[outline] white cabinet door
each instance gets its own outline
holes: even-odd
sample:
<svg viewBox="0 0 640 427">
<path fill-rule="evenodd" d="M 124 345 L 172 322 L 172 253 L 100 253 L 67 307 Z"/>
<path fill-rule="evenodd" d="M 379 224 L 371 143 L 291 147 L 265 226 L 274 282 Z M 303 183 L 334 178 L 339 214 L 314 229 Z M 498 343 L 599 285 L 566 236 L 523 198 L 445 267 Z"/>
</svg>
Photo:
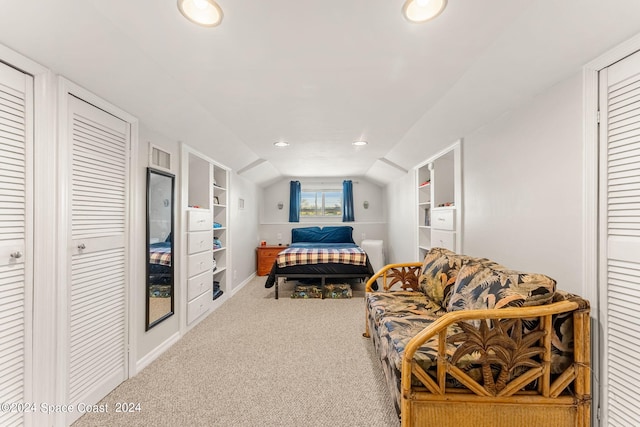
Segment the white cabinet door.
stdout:
<svg viewBox="0 0 640 427">
<path fill-rule="evenodd" d="M 31 246 L 25 243 L 31 240 L 32 226 L 32 181 L 32 152 L 33 82 L 31 77 L 0 63 L 0 385 L 0 403 L 17 403 L 29 401 L 25 388 L 25 381 L 30 367 L 26 361 L 30 359 L 31 313 L 32 273 Z M 17 426 L 23 424 L 23 414 L 19 411 L 4 411 L 0 412 L 0 426 Z"/>
<path fill-rule="evenodd" d="M 637 386 L 640 375 L 637 370 L 637 355 L 640 350 L 640 315 L 638 309 L 640 305 L 640 52 L 620 61 L 601 72 L 601 125 L 600 152 L 601 164 L 600 173 L 601 275 L 600 279 L 606 316 L 603 349 L 603 391 L 605 423 L 610 426 L 636 425 L 640 417 L 640 408 L 637 403 L 640 398 L 640 390 Z"/>
<path fill-rule="evenodd" d="M 127 221 L 130 127 L 128 123 L 73 96 L 68 95 L 68 132 L 70 152 L 69 206 L 70 218 L 70 284 L 68 326 L 68 364 L 67 403 L 75 405 L 81 402 L 91 404 L 96 402 L 127 378 L 126 344 L 126 299 L 128 255 L 126 246 L 128 227 Z M 74 414 L 67 421 L 71 421 L 79 415 Z"/>
</svg>

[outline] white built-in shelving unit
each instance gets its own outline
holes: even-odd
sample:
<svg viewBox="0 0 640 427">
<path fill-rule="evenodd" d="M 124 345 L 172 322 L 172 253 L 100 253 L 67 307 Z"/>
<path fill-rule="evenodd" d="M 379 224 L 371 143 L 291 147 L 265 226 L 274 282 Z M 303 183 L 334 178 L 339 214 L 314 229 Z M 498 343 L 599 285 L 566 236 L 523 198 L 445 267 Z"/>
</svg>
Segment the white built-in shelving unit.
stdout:
<svg viewBox="0 0 640 427">
<path fill-rule="evenodd" d="M 229 169 L 183 144 L 182 149 L 182 182 L 183 194 L 182 198 L 184 241 L 183 281 L 184 285 L 182 295 L 186 295 L 184 320 L 186 327 L 191 328 L 228 298 L 227 288 L 230 256 L 228 254 L 230 244 L 228 203 L 229 197 Z"/>
<path fill-rule="evenodd" d="M 457 252 L 461 252 L 462 232 L 462 200 L 461 177 L 461 140 L 452 145 L 419 165 L 415 169 L 417 192 L 416 196 L 417 204 L 417 259 L 422 260 L 429 249 L 433 247 L 443 247 Z"/>
</svg>

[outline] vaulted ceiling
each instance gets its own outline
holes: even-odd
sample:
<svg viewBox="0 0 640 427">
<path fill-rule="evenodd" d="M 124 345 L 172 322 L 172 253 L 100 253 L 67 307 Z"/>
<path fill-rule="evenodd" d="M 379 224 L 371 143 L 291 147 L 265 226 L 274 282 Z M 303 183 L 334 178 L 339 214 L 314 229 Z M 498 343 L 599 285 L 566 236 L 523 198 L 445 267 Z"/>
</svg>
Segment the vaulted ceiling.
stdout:
<svg viewBox="0 0 640 427">
<path fill-rule="evenodd" d="M 365 176 L 382 184 L 450 143 L 565 78 L 579 72 L 582 65 L 613 46 L 640 32 L 640 1 L 630 0 L 451 0 L 443 14 L 424 24 L 410 24 L 400 15 L 403 0 L 217 0 L 224 12 L 223 24 L 214 28 L 197 27 L 179 15 L 175 0 L 0 0 L 0 42 L 88 89 L 139 118 L 142 125 L 173 140 L 182 141 L 207 152 L 221 162 L 261 185 L 282 176 Z M 272 143 L 286 140 L 291 146 L 279 150 Z M 370 143 L 364 147 L 354 147 L 351 142 L 363 139 Z"/>
</svg>

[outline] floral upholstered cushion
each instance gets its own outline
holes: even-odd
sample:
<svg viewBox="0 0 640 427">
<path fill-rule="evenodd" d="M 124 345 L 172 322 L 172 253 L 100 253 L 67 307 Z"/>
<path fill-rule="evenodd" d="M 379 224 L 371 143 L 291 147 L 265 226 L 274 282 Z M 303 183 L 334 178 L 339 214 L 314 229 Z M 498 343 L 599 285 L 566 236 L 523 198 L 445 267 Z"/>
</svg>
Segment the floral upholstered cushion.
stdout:
<svg viewBox="0 0 640 427">
<path fill-rule="evenodd" d="M 504 267 L 486 258 L 477 258 L 465 255 L 457 254 L 449 250 L 442 248 L 432 248 L 426 255 L 421 268 L 421 274 L 419 278 L 419 284 L 420 290 L 432 300 L 446 309 L 448 305 L 450 296 L 458 274 L 461 268 L 468 263 L 475 263 L 483 266 L 499 268 L 504 268 Z"/>
<path fill-rule="evenodd" d="M 402 317 L 384 316 L 378 331 L 381 341 L 382 350 L 390 364 L 396 369 L 401 370 L 402 364 L 402 360 L 407 344 L 419 333 L 439 318 L 439 316 L 423 316 L 407 315 Z M 435 368 L 437 362 L 438 346 L 438 337 L 436 336 L 423 344 L 415 354 L 414 358 L 425 371 Z M 456 351 L 456 346 L 451 344 L 447 344 L 447 351 L 448 355 L 452 355 Z M 462 331 L 455 325 L 451 327 L 453 334 Z M 465 360 L 459 364 L 462 365 L 469 362 L 469 360 Z"/>
<path fill-rule="evenodd" d="M 436 315 L 438 316 L 446 313 L 440 305 L 434 303 L 421 292 L 405 291 L 394 291 L 392 292 L 375 292 L 368 294 L 367 299 L 368 308 L 375 321 L 376 327 L 380 325 L 381 319 L 384 316 L 402 317 L 414 315 L 425 315 L 429 316 Z"/>
<path fill-rule="evenodd" d="M 488 266 L 482 263 L 468 263 L 461 268 L 455 281 L 447 307 L 447 311 L 453 311 L 469 309 L 489 309 L 513 306 L 532 306 L 545 304 L 551 301 L 555 290 L 556 281 L 546 275 L 520 272 L 506 269 L 501 266 Z"/>
<path fill-rule="evenodd" d="M 443 248 L 432 248 L 425 256 L 421 270 L 419 280 L 419 284 L 420 290 L 434 302 L 442 306 L 446 295 L 455 281 L 458 272 L 463 263 L 467 261 L 466 257 L 462 256 Z"/>
</svg>

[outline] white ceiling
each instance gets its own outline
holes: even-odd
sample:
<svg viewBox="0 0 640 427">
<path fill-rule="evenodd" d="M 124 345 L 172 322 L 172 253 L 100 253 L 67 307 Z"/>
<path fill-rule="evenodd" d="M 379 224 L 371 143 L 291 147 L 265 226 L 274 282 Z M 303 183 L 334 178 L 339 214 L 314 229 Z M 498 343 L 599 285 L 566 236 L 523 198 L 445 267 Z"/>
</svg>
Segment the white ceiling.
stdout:
<svg viewBox="0 0 640 427">
<path fill-rule="evenodd" d="M 0 0 L 0 42 L 88 89 L 139 118 L 142 125 L 173 140 L 182 141 L 207 152 L 221 162 L 262 185 L 280 176 L 365 176 L 382 183 L 506 111 L 565 78 L 580 71 L 581 66 L 613 46 L 640 32 L 640 0 L 450 0 L 446 11 L 434 20 L 421 25 L 407 23 L 400 14 L 403 0 L 217 0 L 224 11 L 224 22 L 216 28 L 199 28 L 180 16 L 175 0 Z M 358 149 L 350 142 L 362 138 L 370 143 Z M 272 145 L 281 139 L 292 144 L 283 150 Z"/>
</svg>

